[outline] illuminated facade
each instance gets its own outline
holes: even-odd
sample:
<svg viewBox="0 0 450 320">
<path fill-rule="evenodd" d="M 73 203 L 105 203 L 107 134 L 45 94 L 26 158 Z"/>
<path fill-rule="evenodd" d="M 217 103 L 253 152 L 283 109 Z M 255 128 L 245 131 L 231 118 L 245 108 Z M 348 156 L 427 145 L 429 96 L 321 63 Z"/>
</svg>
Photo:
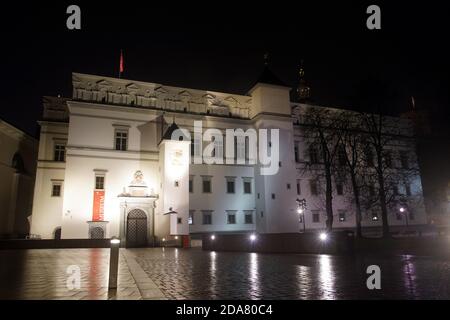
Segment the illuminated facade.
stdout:
<svg viewBox="0 0 450 320">
<path fill-rule="evenodd" d="M 119 236 L 130 246 L 149 245 L 172 240 L 181 236 L 211 232 L 246 232 L 279 233 L 325 228 L 325 218 L 320 196 L 311 192 L 310 175 L 300 169 L 302 161 L 308 161 L 309 156 L 298 121 L 299 114 L 308 104 L 290 102 L 290 88 L 275 80 L 267 70 L 246 96 L 173 87 L 158 84 L 74 73 L 72 99 L 45 97 L 40 142 L 31 233 L 44 238 L 98 238 Z M 198 140 L 186 141 L 171 140 L 169 133 L 177 128 L 194 131 L 194 121 L 202 121 L 203 130 L 214 128 L 224 133 L 226 129 L 279 129 L 279 155 L 278 172 L 274 175 L 260 175 L 259 164 L 193 164 L 194 146 L 202 143 Z M 354 214 L 344 195 L 339 193 L 334 200 L 336 219 L 335 228 L 353 228 L 355 223 Z M 306 198 L 308 205 L 304 222 L 298 218 L 297 198 Z M 426 222 L 424 210 L 419 209 L 410 224 L 421 224 Z M 379 226 L 381 222 L 370 216 L 362 222 L 364 226 Z M 416 188 L 410 192 L 421 198 L 420 177 Z M 389 223 L 393 225 L 404 225 L 394 215 Z M 245 149 L 245 143 L 236 147 L 237 153 Z M 413 145 L 405 146 L 413 154 Z M 309 89 L 302 93 L 309 95 Z"/>
</svg>

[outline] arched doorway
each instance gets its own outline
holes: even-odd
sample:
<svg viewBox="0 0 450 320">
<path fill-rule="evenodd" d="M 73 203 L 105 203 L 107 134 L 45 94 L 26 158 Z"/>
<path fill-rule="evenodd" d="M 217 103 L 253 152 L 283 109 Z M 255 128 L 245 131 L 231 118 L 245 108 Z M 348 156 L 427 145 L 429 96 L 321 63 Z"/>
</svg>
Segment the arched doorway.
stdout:
<svg viewBox="0 0 450 320">
<path fill-rule="evenodd" d="M 147 217 L 146 213 L 142 210 L 138 209 L 133 209 L 128 213 L 127 220 L 126 239 L 126 243 L 127 247 L 142 247 L 147 245 Z"/>
</svg>

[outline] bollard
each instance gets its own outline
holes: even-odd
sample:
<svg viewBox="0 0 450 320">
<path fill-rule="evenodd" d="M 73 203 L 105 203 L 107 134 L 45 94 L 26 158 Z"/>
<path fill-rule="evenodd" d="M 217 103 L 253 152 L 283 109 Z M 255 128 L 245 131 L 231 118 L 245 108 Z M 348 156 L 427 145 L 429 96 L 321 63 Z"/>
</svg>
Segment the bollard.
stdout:
<svg viewBox="0 0 450 320">
<path fill-rule="evenodd" d="M 109 281 L 108 288 L 111 289 L 117 289 L 118 268 L 119 264 L 119 253 L 120 241 L 121 240 L 116 237 L 112 237 L 110 241 L 111 245 L 110 256 Z"/>
</svg>

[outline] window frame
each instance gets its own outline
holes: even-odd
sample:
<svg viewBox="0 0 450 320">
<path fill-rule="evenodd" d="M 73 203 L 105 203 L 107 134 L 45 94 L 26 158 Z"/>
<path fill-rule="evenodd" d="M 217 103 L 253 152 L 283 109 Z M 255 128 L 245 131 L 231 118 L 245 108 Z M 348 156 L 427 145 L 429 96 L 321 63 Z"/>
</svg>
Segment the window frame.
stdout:
<svg viewBox="0 0 450 320">
<path fill-rule="evenodd" d="M 310 194 L 313 196 L 318 196 L 319 194 L 319 190 L 318 181 L 315 179 L 311 179 L 310 182 Z"/>
<path fill-rule="evenodd" d="M 297 178 L 296 185 L 296 189 L 297 195 L 301 195 L 301 185 L 300 181 L 302 180 L 298 179 Z"/>
<path fill-rule="evenodd" d="M 65 162 L 66 156 L 66 144 L 62 142 L 56 142 L 54 143 L 53 154 L 53 160 L 56 162 Z M 62 156 L 62 161 L 61 158 L 61 154 Z M 58 148 L 59 147 L 61 148 Z"/>
<path fill-rule="evenodd" d="M 51 197 L 61 197 L 62 195 L 62 181 L 52 181 L 51 184 Z M 59 187 L 58 193 L 57 195 L 54 193 L 55 189 L 55 187 Z"/>
<path fill-rule="evenodd" d="M 246 194 L 252 194 L 253 192 L 252 183 L 251 179 L 243 178 L 243 193 Z M 249 187 L 249 192 L 247 192 L 246 185 L 250 186 Z"/>
<path fill-rule="evenodd" d="M 202 210 L 202 225 L 210 225 L 214 224 L 212 222 L 212 212 L 214 211 L 210 210 Z M 205 219 L 208 215 L 209 217 L 209 223 L 205 223 Z"/>
<path fill-rule="evenodd" d="M 105 175 L 103 174 L 95 174 L 94 183 L 94 189 L 96 190 L 100 190 L 104 191 L 105 189 Z M 101 184 L 102 184 L 103 187 L 102 188 L 98 188 L 99 184 L 98 185 L 98 180 L 96 179 L 98 179 L 101 178 L 102 180 Z"/>
<path fill-rule="evenodd" d="M 254 224 L 254 220 L 253 215 L 254 211 L 252 210 L 244 210 L 244 224 Z M 247 221 L 247 217 L 250 217 L 250 222 Z"/>
<path fill-rule="evenodd" d="M 114 150 L 117 151 L 128 151 L 128 150 L 129 142 L 128 144 L 129 138 L 129 129 L 127 128 L 115 128 L 114 131 Z M 118 134 L 124 134 L 126 135 L 125 139 L 123 136 L 119 137 L 118 138 Z M 120 147 L 118 150 L 118 139 L 120 139 Z M 123 140 L 125 140 L 125 148 L 123 148 Z"/>
<path fill-rule="evenodd" d="M 225 177 L 226 179 L 226 193 L 229 194 L 235 194 L 236 192 L 236 186 L 235 177 Z M 230 190 L 230 186 L 232 186 L 232 187 Z"/>
<path fill-rule="evenodd" d="M 311 210 L 312 223 L 320 223 L 320 211 L 318 210 Z M 317 216 L 317 220 L 316 218 Z"/>
<path fill-rule="evenodd" d="M 237 214 L 236 210 L 229 210 L 225 211 L 227 212 L 227 223 L 228 225 L 233 224 L 237 224 L 237 217 L 236 212 Z M 230 222 L 230 218 L 233 217 L 233 222 Z"/>
</svg>

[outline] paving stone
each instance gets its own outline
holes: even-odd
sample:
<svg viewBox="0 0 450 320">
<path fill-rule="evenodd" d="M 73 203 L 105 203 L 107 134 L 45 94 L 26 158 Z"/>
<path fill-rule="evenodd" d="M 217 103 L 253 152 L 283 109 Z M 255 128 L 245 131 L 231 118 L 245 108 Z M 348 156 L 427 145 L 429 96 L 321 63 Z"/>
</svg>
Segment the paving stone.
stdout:
<svg viewBox="0 0 450 320">
<path fill-rule="evenodd" d="M 70 300 L 87 299 L 114 299 L 121 300 L 164 299 L 309 299 L 450 299 L 450 262 L 448 258 L 401 256 L 394 257 L 305 255 L 288 254 L 284 255 L 223 252 L 212 253 L 196 249 L 154 248 L 139 249 L 120 249 L 118 284 L 117 290 L 108 290 L 109 249 L 0 250 L 0 299 L 66 299 Z M 382 273 L 382 291 L 366 289 L 366 267 L 373 264 L 379 265 Z M 78 265 L 81 271 L 80 289 L 67 290 L 67 267 L 71 265 Z"/>
</svg>

